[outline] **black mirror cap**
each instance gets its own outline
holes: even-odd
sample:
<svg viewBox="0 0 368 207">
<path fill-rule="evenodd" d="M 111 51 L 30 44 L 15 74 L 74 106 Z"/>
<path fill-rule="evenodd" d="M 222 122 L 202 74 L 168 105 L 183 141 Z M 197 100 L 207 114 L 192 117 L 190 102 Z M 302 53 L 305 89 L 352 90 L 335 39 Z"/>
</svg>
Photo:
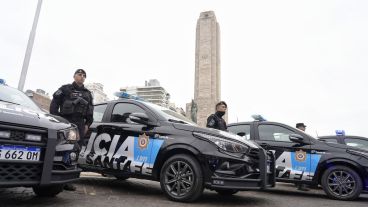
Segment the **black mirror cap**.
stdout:
<svg viewBox="0 0 368 207">
<path fill-rule="evenodd" d="M 150 119 L 149 121 L 149 117 L 144 113 L 133 113 L 129 115 L 129 119 L 133 122 L 146 125 L 152 125 Z"/>
<path fill-rule="evenodd" d="M 304 137 L 302 135 L 296 134 L 291 134 L 290 133 L 289 138 L 292 142 L 300 143 L 304 143 Z"/>
</svg>

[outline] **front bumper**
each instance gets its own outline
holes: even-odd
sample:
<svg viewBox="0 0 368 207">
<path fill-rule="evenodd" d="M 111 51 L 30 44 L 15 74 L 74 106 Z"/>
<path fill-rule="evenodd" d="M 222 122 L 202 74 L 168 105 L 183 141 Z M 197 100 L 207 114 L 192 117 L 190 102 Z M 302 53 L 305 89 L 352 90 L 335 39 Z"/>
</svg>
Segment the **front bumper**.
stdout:
<svg viewBox="0 0 368 207">
<path fill-rule="evenodd" d="M 78 179 L 82 170 L 77 167 L 76 163 L 71 165 L 67 165 L 67 168 L 60 168 L 60 162 L 55 161 L 56 146 L 58 141 L 57 136 L 57 130 L 47 130 L 16 126 L 10 126 L 0 123 L 0 128 L 8 130 L 15 133 L 18 135 L 16 139 L 1 139 L 0 144 L 5 145 L 13 145 L 36 146 L 41 148 L 41 156 L 40 161 L 24 161 L 2 160 L 0 162 L 0 187 L 35 186 L 43 186 L 57 184 L 64 184 Z M 30 132 L 40 134 L 44 137 L 42 143 L 25 141 L 21 137 L 22 132 Z"/>
<path fill-rule="evenodd" d="M 207 188 L 214 190 L 221 189 L 244 190 L 254 190 L 270 188 L 275 186 L 275 158 L 272 152 L 268 152 L 260 148 L 257 154 L 258 161 L 258 165 L 255 166 L 257 170 L 254 172 L 242 175 L 243 176 L 236 176 L 227 174 L 219 173 L 218 169 L 214 174 L 205 184 Z M 235 170 L 239 170 L 248 164 L 244 164 L 244 166 L 240 166 Z"/>
</svg>

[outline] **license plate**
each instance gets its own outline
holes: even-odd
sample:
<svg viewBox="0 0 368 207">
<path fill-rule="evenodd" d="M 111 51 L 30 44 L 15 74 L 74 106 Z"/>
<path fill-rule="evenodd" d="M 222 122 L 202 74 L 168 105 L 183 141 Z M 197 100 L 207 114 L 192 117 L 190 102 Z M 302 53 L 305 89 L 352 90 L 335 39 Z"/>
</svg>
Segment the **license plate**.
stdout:
<svg viewBox="0 0 368 207">
<path fill-rule="evenodd" d="M 41 150 L 39 147 L 32 147 L 20 146 L 4 145 L 0 145 L 0 160 L 29 161 L 38 161 L 40 160 Z"/>
</svg>

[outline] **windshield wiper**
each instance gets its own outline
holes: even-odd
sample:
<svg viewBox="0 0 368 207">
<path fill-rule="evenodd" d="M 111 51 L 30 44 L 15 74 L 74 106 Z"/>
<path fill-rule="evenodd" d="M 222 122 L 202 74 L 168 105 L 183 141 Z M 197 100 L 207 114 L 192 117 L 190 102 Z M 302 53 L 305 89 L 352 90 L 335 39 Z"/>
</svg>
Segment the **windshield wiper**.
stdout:
<svg viewBox="0 0 368 207">
<path fill-rule="evenodd" d="M 21 105 L 19 103 L 15 103 L 13 102 L 0 99 L 0 101 L 12 104 L 19 105 Z"/>
<path fill-rule="evenodd" d="M 172 119 L 168 119 L 168 121 L 176 123 L 187 124 L 186 122 L 179 120 Z"/>
</svg>

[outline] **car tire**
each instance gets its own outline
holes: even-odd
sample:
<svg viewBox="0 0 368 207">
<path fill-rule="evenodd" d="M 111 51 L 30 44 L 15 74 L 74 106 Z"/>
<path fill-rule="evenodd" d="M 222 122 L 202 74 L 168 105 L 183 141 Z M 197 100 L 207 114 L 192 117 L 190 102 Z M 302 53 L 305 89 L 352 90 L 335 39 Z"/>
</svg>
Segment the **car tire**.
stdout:
<svg viewBox="0 0 368 207">
<path fill-rule="evenodd" d="M 163 164 L 160 175 L 160 182 L 161 188 L 169 199 L 174 201 L 187 202 L 192 202 L 199 198 L 202 194 L 204 189 L 203 176 L 202 170 L 197 160 L 193 156 L 185 154 L 179 154 L 171 157 Z"/>
<path fill-rule="evenodd" d="M 121 180 L 121 181 L 129 179 L 129 176 L 123 175 L 114 175 L 114 176 L 117 180 Z"/>
<path fill-rule="evenodd" d="M 340 200 L 353 200 L 357 198 L 361 193 L 363 188 L 363 184 L 361 179 L 358 173 L 354 170 L 348 167 L 339 165 L 338 166 L 334 166 L 327 169 L 323 174 L 321 180 L 321 184 L 323 189 L 327 195 L 329 197 L 333 199 Z"/>
<path fill-rule="evenodd" d="M 235 194 L 240 191 L 236 190 L 228 189 L 218 189 L 220 190 L 215 190 L 219 195 L 226 196 L 230 196 Z"/>
<path fill-rule="evenodd" d="M 49 186 L 41 186 L 33 187 L 33 190 L 36 195 L 42 197 L 53 197 L 57 195 L 58 194 L 63 191 L 63 189 L 64 185 L 53 185 Z"/>
</svg>

